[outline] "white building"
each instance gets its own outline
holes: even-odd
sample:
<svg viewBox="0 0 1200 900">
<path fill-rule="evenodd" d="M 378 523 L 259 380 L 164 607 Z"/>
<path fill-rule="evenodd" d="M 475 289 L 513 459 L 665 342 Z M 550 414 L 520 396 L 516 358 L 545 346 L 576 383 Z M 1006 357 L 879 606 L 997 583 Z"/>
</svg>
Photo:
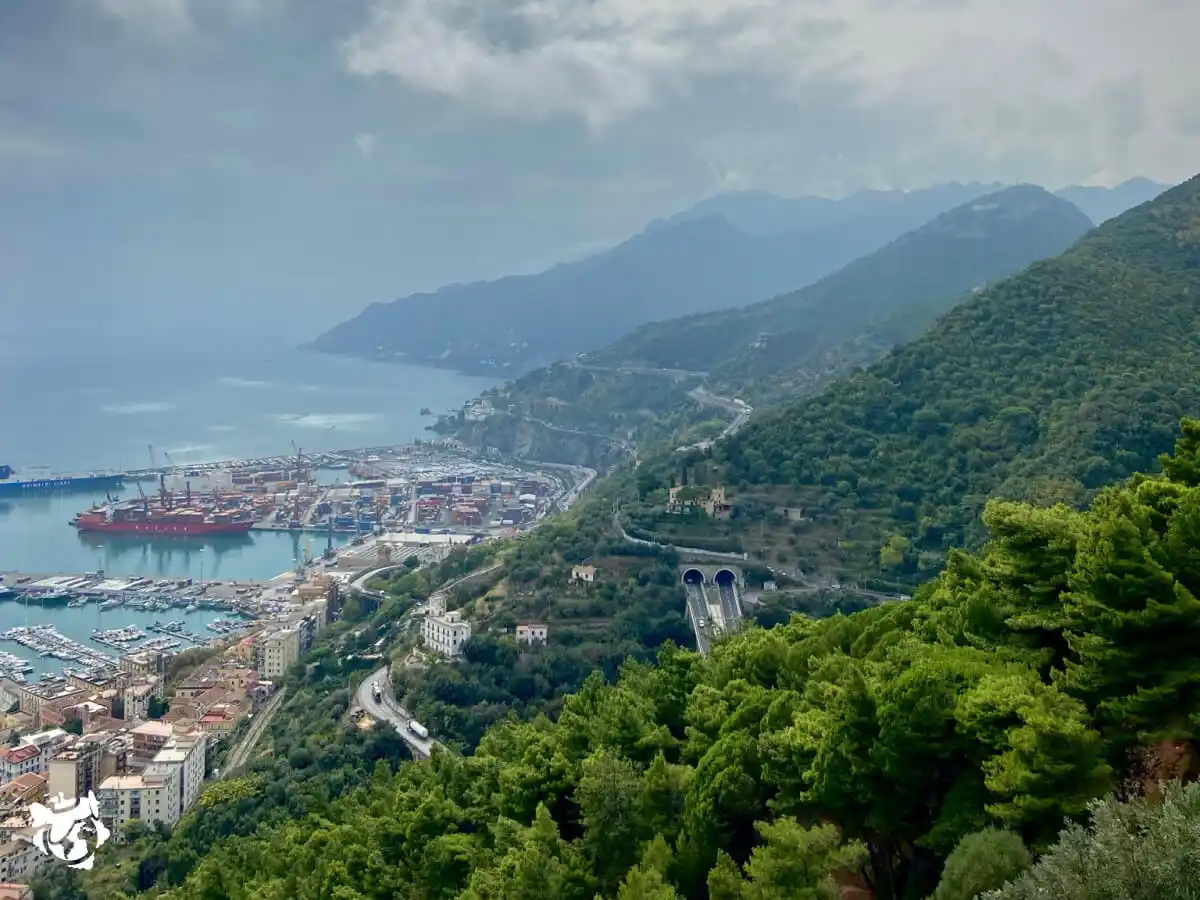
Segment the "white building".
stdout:
<svg viewBox="0 0 1200 900">
<path fill-rule="evenodd" d="M 439 615 L 430 615 L 425 618 L 422 625 L 422 637 L 424 645 L 448 658 L 454 658 L 461 654 L 463 646 L 471 636 L 472 631 L 470 622 L 462 617 L 460 611 L 452 611 Z"/>
<path fill-rule="evenodd" d="M 300 629 L 289 627 L 277 630 L 263 637 L 260 670 L 261 677 L 268 679 L 278 679 L 283 677 L 291 666 L 298 661 L 300 654 Z"/>
<path fill-rule="evenodd" d="M 55 728 L 25 736 L 14 746 L 0 749 L 0 782 L 7 782 L 21 775 L 29 773 L 42 773 L 46 771 L 50 761 L 59 750 L 75 737 L 62 729 Z"/>
<path fill-rule="evenodd" d="M 160 822 L 171 827 L 181 818 L 180 801 L 180 768 L 150 764 L 141 775 L 113 775 L 103 781 L 97 794 L 102 822 L 111 830 L 117 832 L 134 819 L 148 823 Z"/>
<path fill-rule="evenodd" d="M 113 830 L 119 829 L 135 819 L 145 822 L 159 822 L 173 827 L 198 797 L 204 779 L 207 736 L 199 731 L 169 739 L 140 775 L 116 775 L 105 779 L 97 793 L 102 819 Z"/>
<path fill-rule="evenodd" d="M 180 816 L 198 799 L 205 775 L 206 761 L 207 735 L 203 732 L 196 731 L 169 739 L 164 747 L 155 756 L 151 765 L 178 768 L 181 774 L 179 783 L 180 789 Z"/>
<path fill-rule="evenodd" d="M 537 644 L 545 644 L 548 638 L 548 626 L 543 623 L 530 623 L 526 624 L 519 624 L 516 628 L 516 642 L 530 645 Z"/>
<path fill-rule="evenodd" d="M 9 839 L 0 844 L 0 882 L 9 883 L 23 883 L 53 858 L 42 853 L 27 841 Z"/>
</svg>

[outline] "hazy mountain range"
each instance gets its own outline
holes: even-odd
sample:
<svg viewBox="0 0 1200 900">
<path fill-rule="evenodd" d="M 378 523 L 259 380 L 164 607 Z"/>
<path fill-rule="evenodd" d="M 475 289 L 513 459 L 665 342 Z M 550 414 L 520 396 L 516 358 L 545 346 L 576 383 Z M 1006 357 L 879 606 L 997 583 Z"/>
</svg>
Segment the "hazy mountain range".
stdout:
<svg viewBox="0 0 1200 900">
<path fill-rule="evenodd" d="M 443 366 L 472 373 L 514 376 L 537 366 L 602 346 L 645 323 L 752 303 L 808 285 L 953 208 L 997 190 L 998 184 L 945 184 L 912 191 L 863 191 L 840 200 L 813 197 L 785 198 L 760 191 L 718 195 L 666 219 L 653 221 L 645 230 L 607 251 L 533 275 L 511 276 L 492 281 L 449 285 L 436 291 L 370 305 L 357 316 L 320 336 L 308 346 L 325 352 Z M 1080 207 L 1094 223 L 1155 196 L 1167 187 L 1141 178 L 1110 188 L 1067 188 L 1058 193 Z"/>
</svg>

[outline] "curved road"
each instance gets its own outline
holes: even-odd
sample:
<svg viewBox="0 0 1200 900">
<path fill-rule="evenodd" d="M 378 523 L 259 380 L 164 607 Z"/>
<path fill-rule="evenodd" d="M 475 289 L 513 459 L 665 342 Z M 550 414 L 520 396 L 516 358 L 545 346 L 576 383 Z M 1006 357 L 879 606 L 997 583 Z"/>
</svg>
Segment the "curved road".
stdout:
<svg viewBox="0 0 1200 900">
<path fill-rule="evenodd" d="M 371 674 L 361 683 L 356 692 L 355 698 L 359 706 L 377 721 L 386 722 L 393 726 L 402 739 L 409 747 L 415 759 L 428 759 L 434 747 L 444 751 L 445 747 L 436 741 L 419 737 L 409 729 L 408 724 L 415 718 L 398 703 L 393 696 L 389 672 L 389 667 L 385 666 Z M 378 682 L 381 686 L 381 701 L 375 702 L 371 688 L 372 684 Z"/>
</svg>

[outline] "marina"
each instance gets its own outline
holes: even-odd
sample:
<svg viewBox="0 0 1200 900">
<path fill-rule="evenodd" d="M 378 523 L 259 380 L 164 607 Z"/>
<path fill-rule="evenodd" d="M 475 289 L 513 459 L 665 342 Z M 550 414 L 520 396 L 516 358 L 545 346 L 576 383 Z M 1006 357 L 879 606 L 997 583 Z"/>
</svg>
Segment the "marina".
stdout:
<svg viewBox="0 0 1200 900">
<path fill-rule="evenodd" d="M 69 668 L 92 668 L 111 664 L 124 653 L 152 650 L 179 652 L 255 626 L 255 622 L 286 607 L 263 582 L 211 582 L 201 586 L 183 579 L 114 578 L 98 573 L 74 575 L 45 575 L 11 572 L 0 574 L 0 642 L 11 642 L 11 650 L 0 651 L 0 673 L 15 680 L 59 674 Z"/>
</svg>

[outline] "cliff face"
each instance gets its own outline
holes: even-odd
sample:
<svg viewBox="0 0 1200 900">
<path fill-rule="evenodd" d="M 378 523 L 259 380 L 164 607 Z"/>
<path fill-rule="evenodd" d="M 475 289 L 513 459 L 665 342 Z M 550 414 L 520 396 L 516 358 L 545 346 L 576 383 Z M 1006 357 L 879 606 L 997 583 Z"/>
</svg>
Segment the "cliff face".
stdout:
<svg viewBox="0 0 1200 900">
<path fill-rule="evenodd" d="M 483 449 L 492 448 L 508 456 L 533 460 L 582 466 L 602 470 L 621 461 L 626 455 L 618 443 L 602 436 L 570 432 L 518 417 L 497 414 L 480 421 L 466 421 L 451 429 L 457 439 L 468 445 Z"/>
</svg>

